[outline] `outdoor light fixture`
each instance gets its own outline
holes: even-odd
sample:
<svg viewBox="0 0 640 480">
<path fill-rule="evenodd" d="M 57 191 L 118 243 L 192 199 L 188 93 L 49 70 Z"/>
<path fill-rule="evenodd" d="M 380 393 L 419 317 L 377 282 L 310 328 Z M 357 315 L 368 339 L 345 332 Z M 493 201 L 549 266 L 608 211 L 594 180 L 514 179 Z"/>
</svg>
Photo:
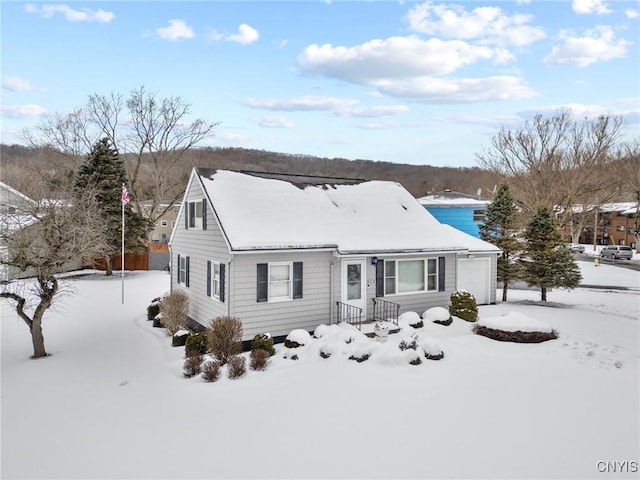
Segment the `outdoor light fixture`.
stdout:
<svg viewBox="0 0 640 480">
<path fill-rule="evenodd" d="M 371 261 L 372 265 L 376 265 L 378 262 L 378 258 L 376 257 L 372 257 Z"/>
</svg>

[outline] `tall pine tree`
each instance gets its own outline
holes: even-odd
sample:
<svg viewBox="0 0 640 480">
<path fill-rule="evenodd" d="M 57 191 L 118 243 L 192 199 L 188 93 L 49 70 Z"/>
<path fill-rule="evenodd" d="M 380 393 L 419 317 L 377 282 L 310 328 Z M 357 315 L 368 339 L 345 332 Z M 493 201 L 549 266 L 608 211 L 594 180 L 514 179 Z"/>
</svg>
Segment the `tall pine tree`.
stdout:
<svg viewBox="0 0 640 480">
<path fill-rule="evenodd" d="M 547 301 L 547 290 L 551 288 L 576 288 L 581 280 L 581 273 L 571 253 L 562 247 L 564 242 L 557 228 L 551 209 L 545 206 L 538 208 L 528 225 L 525 232 L 527 261 L 523 261 L 524 269 L 524 280 L 531 286 L 541 287 L 541 301 Z"/>
<path fill-rule="evenodd" d="M 501 249 L 502 253 L 497 262 L 497 278 L 503 285 L 502 301 L 507 301 L 507 293 L 510 282 L 518 279 L 522 273 L 517 259 L 520 248 L 519 243 L 516 238 L 516 216 L 517 212 L 514 200 L 507 184 L 503 182 L 497 190 L 494 200 L 488 205 L 485 220 L 479 227 L 479 231 L 481 239 L 490 243 Z"/>
<path fill-rule="evenodd" d="M 92 192 L 95 199 L 99 204 L 107 230 L 106 242 L 108 246 L 104 252 L 104 259 L 107 265 L 106 274 L 111 275 L 113 271 L 112 255 L 121 251 L 122 229 L 122 186 L 127 184 L 127 179 L 124 164 L 117 152 L 110 144 L 108 139 L 104 138 L 96 143 L 89 154 L 86 161 L 77 170 L 74 181 L 74 190 L 76 194 L 76 198 L 80 198 L 82 193 Z M 145 247 L 144 243 L 151 223 L 138 213 L 132 210 L 131 205 L 127 204 L 124 208 L 125 220 L 125 251 L 144 251 Z"/>
</svg>

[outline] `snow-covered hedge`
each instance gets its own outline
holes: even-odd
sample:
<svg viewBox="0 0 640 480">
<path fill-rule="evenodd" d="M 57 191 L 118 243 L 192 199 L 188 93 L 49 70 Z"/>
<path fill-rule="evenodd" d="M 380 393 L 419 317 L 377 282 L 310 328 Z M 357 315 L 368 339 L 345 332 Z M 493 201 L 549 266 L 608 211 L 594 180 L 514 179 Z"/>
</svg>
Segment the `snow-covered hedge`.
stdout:
<svg viewBox="0 0 640 480">
<path fill-rule="evenodd" d="M 517 312 L 510 312 L 502 316 L 483 318 L 473 328 L 474 333 L 499 341 L 506 341 L 520 343 L 538 343 L 558 338 L 557 332 L 552 327 L 545 323 Z"/>
</svg>

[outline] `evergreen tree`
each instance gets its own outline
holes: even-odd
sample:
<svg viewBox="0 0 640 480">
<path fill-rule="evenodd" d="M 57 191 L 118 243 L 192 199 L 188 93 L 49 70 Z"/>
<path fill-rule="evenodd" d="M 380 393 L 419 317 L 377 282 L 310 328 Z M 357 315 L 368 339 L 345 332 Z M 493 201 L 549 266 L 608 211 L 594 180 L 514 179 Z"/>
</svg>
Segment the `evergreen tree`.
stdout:
<svg viewBox="0 0 640 480">
<path fill-rule="evenodd" d="M 101 209 L 107 232 L 106 243 L 108 247 L 103 253 L 107 268 L 106 275 L 112 275 L 112 255 L 121 251 L 122 231 L 122 186 L 128 184 L 124 164 L 117 152 L 110 144 L 108 139 L 104 138 L 95 144 L 84 163 L 77 170 L 74 181 L 74 190 L 78 199 L 81 193 L 92 192 L 94 197 Z M 125 224 L 125 251 L 145 251 L 144 241 L 151 226 L 149 221 L 138 213 L 133 211 L 130 204 L 126 204 L 124 208 Z"/>
<path fill-rule="evenodd" d="M 525 230 L 526 248 L 525 253 L 528 258 L 524 263 L 524 279 L 531 286 L 541 287 L 541 301 L 547 301 L 547 289 L 556 287 L 577 288 L 582 277 L 579 268 L 570 252 L 562 248 L 564 242 L 557 228 L 551 209 L 547 207 L 539 207 Z"/>
<path fill-rule="evenodd" d="M 497 262 L 497 280 L 503 284 L 502 301 L 507 301 L 507 293 L 510 282 L 519 278 L 521 274 L 520 264 L 516 261 L 519 250 L 519 242 L 515 236 L 516 230 L 516 206 L 507 184 L 503 182 L 498 189 L 494 200 L 488 205 L 485 220 L 479 227 L 479 231 L 481 239 L 490 243 L 501 249 L 502 253 Z"/>
</svg>

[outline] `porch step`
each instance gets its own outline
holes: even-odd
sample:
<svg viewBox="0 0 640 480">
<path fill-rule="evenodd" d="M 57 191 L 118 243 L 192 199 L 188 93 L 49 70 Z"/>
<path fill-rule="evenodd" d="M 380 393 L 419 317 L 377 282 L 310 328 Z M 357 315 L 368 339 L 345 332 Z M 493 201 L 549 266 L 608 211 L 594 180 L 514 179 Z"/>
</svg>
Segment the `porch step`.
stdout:
<svg viewBox="0 0 640 480">
<path fill-rule="evenodd" d="M 361 323 L 361 332 L 365 334 L 368 338 L 375 338 L 374 324 L 380 322 L 375 320 L 366 320 Z M 389 334 L 399 333 L 400 328 L 392 322 L 384 322 L 389 324 Z"/>
</svg>

